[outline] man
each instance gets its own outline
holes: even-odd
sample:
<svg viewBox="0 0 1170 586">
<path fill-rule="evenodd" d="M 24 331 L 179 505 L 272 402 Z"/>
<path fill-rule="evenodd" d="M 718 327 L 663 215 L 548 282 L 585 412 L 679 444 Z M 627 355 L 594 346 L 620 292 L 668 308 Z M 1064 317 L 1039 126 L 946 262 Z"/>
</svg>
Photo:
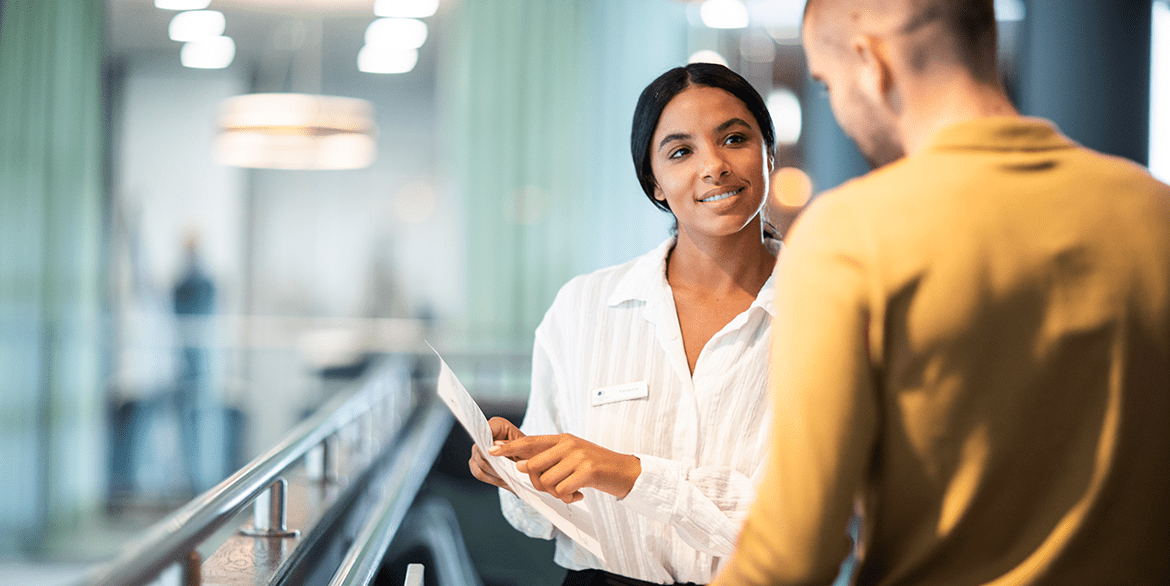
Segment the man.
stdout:
<svg viewBox="0 0 1170 586">
<path fill-rule="evenodd" d="M 804 23 L 804 44 L 811 74 L 826 86 L 837 120 L 878 170 L 819 198 L 796 223 L 777 270 L 779 286 L 773 356 L 774 440 L 766 474 L 735 554 L 715 584 L 828 584 L 850 551 L 846 528 L 856 498 L 864 518 L 856 580 L 862 584 L 1170 584 L 1170 189 L 1130 162 L 1092 152 L 1067 140 L 1047 121 L 1019 116 L 1005 95 L 996 70 L 995 25 L 992 0 L 808 0 Z"/>
</svg>

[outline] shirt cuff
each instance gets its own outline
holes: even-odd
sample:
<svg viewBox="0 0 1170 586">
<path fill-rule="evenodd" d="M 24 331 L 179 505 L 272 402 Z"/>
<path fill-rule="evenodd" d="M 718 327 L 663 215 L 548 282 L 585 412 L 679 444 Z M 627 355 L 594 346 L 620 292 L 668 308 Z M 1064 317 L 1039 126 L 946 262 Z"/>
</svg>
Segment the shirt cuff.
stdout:
<svg viewBox="0 0 1170 586">
<path fill-rule="evenodd" d="M 641 462 L 641 473 L 628 494 L 617 502 L 637 513 L 668 525 L 676 511 L 683 474 L 682 465 L 674 461 L 649 455 L 635 454 Z"/>
<path fill-rule="evenodd" d="M 525 503 L 508 489 L 498 488 L 502 513 L 505 518 L 514 528 L 530 537 L 542 539 L 552 539 L 554 534 L 554 526 L 545 516 Z"/>
</svg>

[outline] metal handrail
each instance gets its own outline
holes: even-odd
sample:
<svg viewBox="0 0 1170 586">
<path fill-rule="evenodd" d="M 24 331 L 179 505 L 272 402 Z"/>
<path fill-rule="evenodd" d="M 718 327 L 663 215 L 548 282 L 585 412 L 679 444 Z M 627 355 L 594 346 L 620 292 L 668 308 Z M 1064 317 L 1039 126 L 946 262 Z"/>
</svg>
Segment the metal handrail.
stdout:
<svg viewBox="0 0 1170 586">
<path fill-rule="evenodd" d="M 140 586 L 151 582 L 172 564 L 184 563 L 197 546 L 246 508 L 262 493 L 276 483 L 283 473 L 303 458 L 308 452 L 376 406 L 378 398 L 389 396 L 378 382 L 383 370 L 377 370 L 364 383 L 352 391 L 339 394 L 288 433 L 283 440 L 232 475 L 154 525 L 141 537 L 128 546 L 114 559 L 95 568 L 81 584 L 85 586 Z M 402 397 L 411 400 L 404 391 Z"/>
<path fill-rule="evenodd" d="M 394 464 L 387 472 L 371 483 L 381 494 L 343 561 L 332 577 L 329 586 L 366 586 L 372 582 L 391 543 L 409 510 L 443 444 L 443 440 L 450 431 L 454 418 L 446 408 L 435 401 L 413 433 L 399 448 Z"/>
</svg>

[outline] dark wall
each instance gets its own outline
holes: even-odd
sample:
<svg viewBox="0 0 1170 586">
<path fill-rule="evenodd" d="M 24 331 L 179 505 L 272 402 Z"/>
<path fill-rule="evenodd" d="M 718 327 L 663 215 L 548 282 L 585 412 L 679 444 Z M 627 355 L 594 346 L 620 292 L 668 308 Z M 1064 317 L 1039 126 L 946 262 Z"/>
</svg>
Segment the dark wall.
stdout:
<svg viewBox="0 0 1170 586">
<path fill-rule="evenodd" d="M 1024 32 L 1019 87 L 1020 107 L 1023 113 L 1048 118 L 1057 124 L 1065 134 L 1088 147 L 1127 158 L 1142 164 L 1148 164 L 1150 52 L 1152 1 L 1148 0 L 1028 0 Z"/>
<path fill-rule="evenodd" d="M 826 93 L 810 79 L 806 82 L 803 103 L 804 152 L 806 171 L 812 180 L 814 193 L 821 193 L 869 171 L 869 167 L 851 139 L 842 130 L 835 119 Z"/>
</svg>

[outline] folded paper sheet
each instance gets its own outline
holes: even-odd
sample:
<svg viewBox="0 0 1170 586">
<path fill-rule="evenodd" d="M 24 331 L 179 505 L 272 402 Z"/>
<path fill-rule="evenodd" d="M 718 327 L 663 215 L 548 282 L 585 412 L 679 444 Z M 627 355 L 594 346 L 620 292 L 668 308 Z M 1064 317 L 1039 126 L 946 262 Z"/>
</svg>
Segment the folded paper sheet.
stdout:
<svg viewBox="0 0 1170 586">
<path fill-rule="evenodd" d="M 535 489 L 528 476 L 517 471 L 515 463 L 505 458 L 487 454 L 493 443 L 490 427 L 483 413 L 453 372 L 440 356 L 441 367 L 437 383 L 437 393 L 465 429 L 498 474 L 519 498 L 548 518 L 556 528 L 584 547 L 604 563 L 605 559 L 594 526 L 593 517 L 583 501 L 567 504 L 549 494 Z"/>
</svg>

